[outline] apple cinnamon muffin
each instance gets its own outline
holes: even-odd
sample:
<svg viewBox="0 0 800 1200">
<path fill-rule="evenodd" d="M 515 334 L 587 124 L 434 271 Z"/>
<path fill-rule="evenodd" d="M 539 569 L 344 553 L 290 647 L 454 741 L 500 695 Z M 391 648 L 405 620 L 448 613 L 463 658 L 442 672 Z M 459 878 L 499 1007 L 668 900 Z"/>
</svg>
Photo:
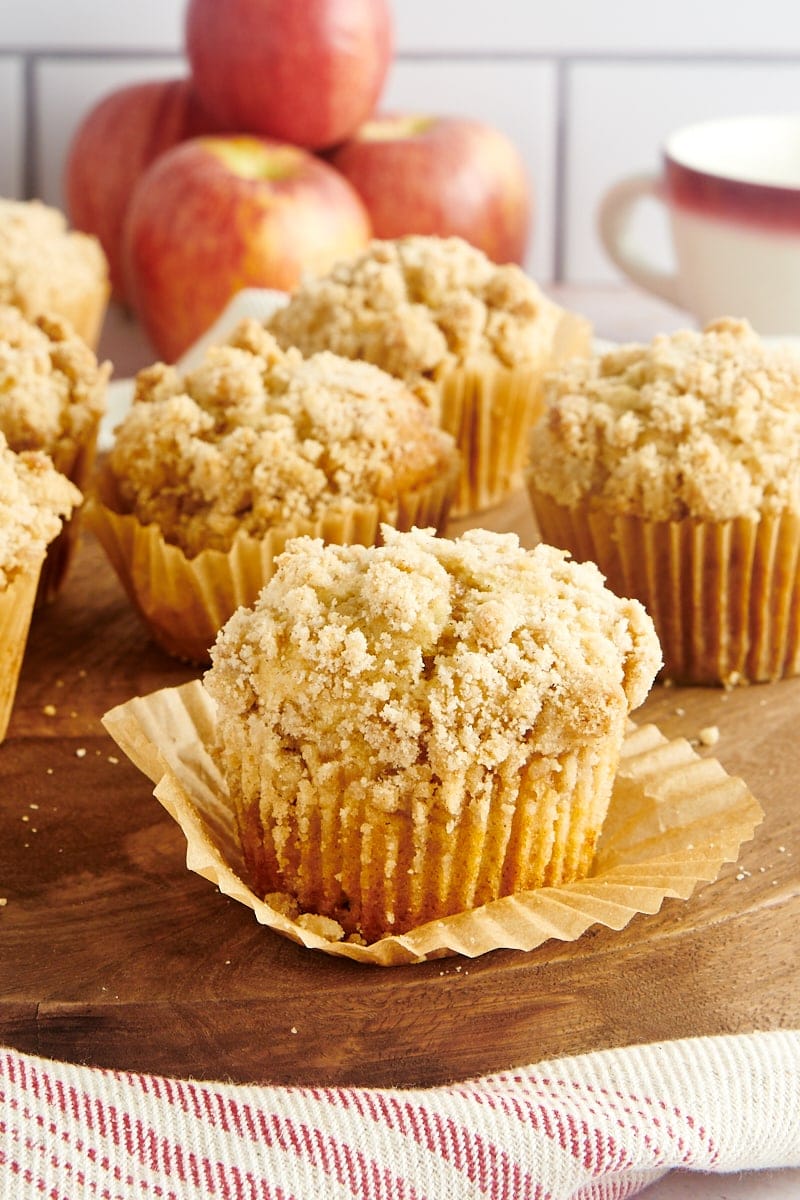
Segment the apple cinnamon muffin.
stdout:
<svg viewBox="0 0 800 1200">
<path fill-rule="evenodd" d="M 109 364 L 100 365 L 93 351 L 63 318 L 43 315 L 28 320 L 16 306 L 0 304 L 0 429 L 13 451 L 40 450 L 49 455 L 58 471 L 74 482 L 81 491 L 86 491 L 93 464 L 100 421 L 105 411 Z M 76 513 L 64 526 L 62 534 L 51 544 L 40 579 L 39 600 L 52 598 L 61 586 L 75 548 L 79 530 Z"/>
<path fill-rule="evenodd" d="M 60 211 L 37 200 L 22 201 L 0 198 L 0 303 L 15 305 L 30 319 L 48 313 L 64 318 L 93 349 L 97 345 L 110 293 L 107 262 L 99 241 L 94 237 L 68 228 L 66 218 Z"/>
<path fill-rule="evenodd" d="M 800 671 L 800 358 L 792 351 L 764 344 L 746 322 L 723 318 L 701 330 L 658 336 L 648 345 L 627 345 L 561 369 L 548 379 L 545 414 L 532 433 L 529 490 L 542 538 L 598 564 L 614 590 L 640 599 L 653 617 L 662 643 L 667 677 L 686 683 L 730 683 L 776 679 Z"/>
<path fill-rule="evenodd" d="M 244 321 L 226 345 L 209 347 L 199 366 L 185 373 L 160 363 L 138 374 L 133 405 L 116 432 L 91 520 L 124 584 L 160 645 L 178 656 L 204 662 L 218 629 L 240 603 L 251 603 L 272 572 L 272 560 L 289 538 L 304 533 L 343 543 L 376 541 L 382 521 L 405 529 L 417 523 L 441 529 L 446 519 L 459 465 L 453 439 L 434 424 L 421 401 L 400 382 L 375 367 L 323 352 L 306 359 L 295 349 L 284 351 L 258 321 Z"/>
<path fill-rule="evenodd" d="M 652 622 L 639 603 L 614 597 L 593 565 L 571 563 L 565 553 L 543 545 L 523 551 L 516 535 L 476 530 L 452 540 L 418 529 L 404 532 L 385 528 L 383 545 L 339 547 L 306 537 L 291 541 L 253 607 L 237 610 L 217 637 L 204 685 L 218 706 L 217 754 L 229 786 L 252 889 L 279 907 L 285 902 L 337 922 L 348 935 L 373 941 L 523 890 L 573 880 L 588 873 L 609 800 L 629 712 L 644 700 L 662 660 Z"/>
<path fill-rule="evenodd" d="M 462 472 L 454 512 L 462 515 L 497 503 L 522 482 L 522 470 L 527 457 L 527 432 L 541 409 L 541 379 L 544 369 L 590 349 L 590 323 L 550 301 L 531 278 L 514 264 L 498 265 L 462 239 L 415 235 L 395 240 L 374 240 L 363 253 L 339 263 L 327 275 L 304 282 L 267 323 L 283 347 L 294 345 L 307 355 L 323 349 L 373 363 L 399 378 L 426 401 L 439 424 L 455 437 L 462 455 Z"/>
<path fill-rule="evenodd" d="M 47 546 L 58 535 L 62 522 L 82 499 L 80 491 L 55 469 L 48 456 L 38 451 L 13 452 L 0 430 L 0 640 L 3 650 L 0 660 L 0 742 L 5 737 L 25 647 L 41 568 Z"/>
</svg>

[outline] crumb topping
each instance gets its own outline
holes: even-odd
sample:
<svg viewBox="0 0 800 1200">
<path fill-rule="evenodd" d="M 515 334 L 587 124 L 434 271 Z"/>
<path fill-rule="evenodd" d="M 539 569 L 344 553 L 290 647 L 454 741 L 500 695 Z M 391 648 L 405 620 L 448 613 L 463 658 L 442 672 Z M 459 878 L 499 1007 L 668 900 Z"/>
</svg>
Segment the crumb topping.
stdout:
<svg viewBox="0 0 800 1200">
<path fill-rule="evenodd" d="M 404 534 L 386 527 L 381 547 L 333 546 L 306 537 L 291 541 L 253 609 L 238 609 L 218 635 L 205 685 L 217 702 L 222 742 L 227 727 L 255 724 L 262 733 L 277 785 L 293 795 L 308 777 L 344 762 L 346 780 L 365 789 L 369 803 L 391 808 L 429 794 L 433 784 L 468 770 L 480 781 L 496 769 L 519 771 L 533 751 L 553 756 L 603 735 L 645 698 L 662 660 L 652 622 L 639 602 L 619 599 L 606 588 L 595 564 L 576 564 L 563 552 L 545 545 L 524 551 L 516 535 L 474 530 L 453 541 L 419 529 Z"/>
<path fill-rule="evenodd" d="M 800 358 L 788 349 L 766 346 L 746 322 L 722 318 L 702 330 L 658 336 L 648 345 L 627 345 L 587 360 L 577 360 L 549 377 L 546 387 L 547 411 L 532 433 L 531 452 L 537 488 L 569 507 L 587 500 L 595 507 L 657 521 L 691 518 L 720 521 L 784 510 L 800 512 Z"/>
<path fill-rule="evenodd" d="M 207 547 L 228 549 L 239 531 L 261 537 L 271 526 L 314 518 L 331 509 L 347 510 L 365 502 L 394 501 L 400 493 L 433 480 L 454 461 L 454 439 L 434 426 L 424 405 L 400 382 L 370 364 L 353 362 L 326 352 L 305 359 L 296 348 L 284 352 L 260 323 L 249 319 L 241 324 L 227 345 L 210 348 L 198 367 L 184 375 L 161 363 L 138 374 L 133 406 L 117 432 L 109 461 L 123 502 L 143 523 L 157 522 L 165 537 L 192 556 Z"/>
<path fill-rule="evenodd" d="M 47 545 L 60 531 L 62 518 L 66 518 L 82 499 L 80 491 L 53 467 L 52 461 L 42 452 L 28 451 L 18 454 L 9 448 L 4 435 L 0 431 L 0 588 L 6 588 L 18 573 L 43 556 Z"/>
<path fill-rule="evenodd" d="M 15 306 L 0 306 L 0 427 L 13 450 L 44 450 L 59 461 L 68 461 L 86 441 L 105 409 L 106 386 L 110 370 L 109 364 L 99 365 L 93 351 L 59 318 L 44 316 L 28 319 Z"/>
<path fill-rule="evenodd" d="M 28 316 L 35 316 L 53 309 L 58 310 L 62 296 L 89 291 L 107 276 L 106 260 L 99 242 L 92 236 L 69 229 L 63 213 L 38 201 L 18 201 L 2 198 L 0 202 L 0 303 L 11 304 L 19 308 Z"/>
<path fill-rule="evenodd" d="M 517 265 L 496 265 L 485 254 L 461 239 L 411 236 L 396 240 L 375 240 L 359 256 L 339 262 L 326 276 L 305 281 L 292 296 L 288 304 L 273 315 L 268 325 L 282 346 L 296 345 L 306 355 L 326 348 L 345 357 L 371 362 L 406 382 L 431 402 L 431 381 L 464 362 L 479 367 L 488 360 L 509 367 L 538 361 L 551 349 L 562 312 Z"/>
</svg>

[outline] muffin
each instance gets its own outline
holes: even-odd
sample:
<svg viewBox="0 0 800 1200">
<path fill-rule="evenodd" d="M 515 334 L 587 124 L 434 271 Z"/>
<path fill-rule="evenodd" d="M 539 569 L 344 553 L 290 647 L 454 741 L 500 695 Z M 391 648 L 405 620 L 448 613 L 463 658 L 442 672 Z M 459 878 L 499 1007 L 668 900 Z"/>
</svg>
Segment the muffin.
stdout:
<svg viewBox="0 0 800 1200">
<path fill-rule="evenodd" d="M 31 319 L 44 313 L 60 316 L 93 348 L 97 346 L 110 292 L 107 262 L 99 242 L 94 237 L 68 229 L 66 219 L 61 212 L 38 201 L 18 201 L 0 198 L 0 304 L 14 305 Z"/>
<path fill-rule="evenodd" d="M 474 530 L 453 541 L 416 528 L 406 532 L 386 528 L 381 546 L 325 546 L 318 538 L 292 540 L 254 606 L 237 610 L 218 635 L 203 684 L 218 707 L 216 755 L 228 783 L 250 885 L 257 894 L 338 923 L 348 936 L 370 942 L 523 890 L 575 880 L 588 873 L 609 800 L 629 712 L 645 698 L 661 660 L 652 622 L 638 603 L 615 598 L 593 564 L 572 564 L 564 553 L 543 545 L 523 551 L 516 535 Z"/>
<path fill-rule="evenodd" d="M 772 680 L 797 673 L 800 666 L 800 359 L 788 350 L 765 345 L 745 322 L 722 318 L 703 329 L 656 337 L 649 345 L 627 345 L 552 373 L 546 389 L 546 413 L 532 433 L 528 482 L 533 508 L 543 539 L 598 564 L 613 591 L 639 598 L 652 616 L 662 644 L 666 676 L 682 683 L 719 684 Z"/>
<path fill-rule="evenodd" d="M 305 355 L 324 349 L 352 358 L 371 362 L 399 378 L 423 398 L 442 427 L 455 437 L 462 456 L 462 471 L 453 515 L 463 515 L 495 505 L 523 482 L 528 429 L 540 411 L 540 383 L 543 369 L 577 354 L 588 352 L 591 332 L 588 322 L 552 303 L 517 265 L 495 265 L 484 253 L 458 238 L 414 237 L 373 241 L 364 253 L 340 263 L 326 276 L 305 282 L 267 324 L 282 346 L 296 345 Z"/>
<path fill-rule="evenodd" d="M 218 630 L 238 605 L 252 602 L 272 572 L 272 560 L 290 537 L 306 533 L 339 543 L 376 541 L 383 521 L 406 529 L 413 524 L 444 526 L 459 465 L 453 439 L 434 425 L 423 403 L 400 382 L 370 364 L 353 362 L 326 352 L 305 359 L 296 348 L 285 352 L 258 322 L 244 321 L 226 345 L 210 347 L 198 367 L 185 373 L 160 363 L 137 376 L 133 406 L 118 429 L 91 511 L 91 521 L 123 583 L 158 643 L 168 652 L 191 661 L 204 662 Z"/>
<path fill-rule="evenodd" d="M 109 364 L 99 365 L 94 353 L 63 319 L 45 315 L 28 320 L 15 306 L 0 306 L 0 429 L 13 451 L 39 450 L 49 455 L 58 471 L 72 480 L 81 491 L 85 491 L 93 466 L 98 430 L 105 406 Z M 51 599 L 61 586 L 77 543 L 77 515 L 65 524 L 62 534 L 51 543 L 40 579 L 39 600 Z"/>
<path fill-rule="evenodd" d="M 0 661 L 0 741 L 5 739 L 28 633 L 40 571 L 47 546 L 58 534 L 62 521 L 82 499 L 79 490 L 57 471 L 48 457 L 40 452 L 28 451 L 18 454 L 9 448 L 4 435 L 0 431 L 0 641 L 3 651 Z"/>
</svg>

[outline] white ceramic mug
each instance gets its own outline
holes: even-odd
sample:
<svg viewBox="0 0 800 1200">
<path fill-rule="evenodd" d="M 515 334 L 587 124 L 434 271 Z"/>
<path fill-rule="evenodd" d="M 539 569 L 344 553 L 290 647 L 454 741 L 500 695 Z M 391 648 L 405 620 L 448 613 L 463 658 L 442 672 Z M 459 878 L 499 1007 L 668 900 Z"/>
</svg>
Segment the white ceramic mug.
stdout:
<svg viewBox="0 0 800 1200">
<path fill-rule="evenodd" d="M 694 314 L 700 324 L 724 315 L 748 318 L 759 333 L 766 335 L 800 335 L 800 114 L 747 116 L 703 122 L 672 133 L 663 150 L 663 174 L 633 176 L 619 182 L 604 195 L 597 215 L 601 240 L 612 261 L 639 286 Z M 677 268 L 674 274 L 658 269 L 634 244 L 634 212 L 644 197 L 654 197 L 667 205 Z"/>
</svg>

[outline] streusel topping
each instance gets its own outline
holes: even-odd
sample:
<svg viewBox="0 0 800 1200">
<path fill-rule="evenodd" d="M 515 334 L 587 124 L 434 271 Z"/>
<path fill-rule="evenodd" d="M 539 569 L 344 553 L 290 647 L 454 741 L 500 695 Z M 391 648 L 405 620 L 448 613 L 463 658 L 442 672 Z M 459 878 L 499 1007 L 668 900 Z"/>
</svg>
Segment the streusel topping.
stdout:
<svg viewBox="0 0 800 1200">
<path fill-rule="evenodd" d="M 18 454 L 9 448 L 4 435 L 0 431 L 0 589 L 7 588 L 19 571 L 27 569 L 44 554 L 47 545 L 60 532 L 61 522 L 82 501 L 81 492 L 55 469 L 48 456 L 38 451 L 29 451 Z"/>
<path fill-rule="evenodd" d="M 106 386 L 111 367 L 107 364 L 99 366 L 93 351 L 61 319 L 45 316 L 28 320 L 15 306 L 0 306 L 0 428 L 15 451 L 33 449 L 44 450 L 61 462 L 74 457 L 77 447 L 84 444 L 105 409 Z"/>
<path fill-rule="evenodd" d="M 359 504 L 395 500 L 399 494 L 432 481 L 454 462 L 454 440 L 434 426 L 423 404 L 403 384 L 373 366 L 324 353 L 304 359 L 299 350 L 282 351 L 272 335 L 253 319 L 242 323 L 227 345 L 209 348 L 200 366 L 184 375 L 161 363 L 138 374 L 133 408 L 118 429 L 109 461 L 123 502 L 144 524 L 157 523 L 165 537 L 192 556 L 207 547 L 228 549 L 239 531 L 260 537 L 272 526 L 318 517 L 328 509 L 348 510 Z"/>
<path fill-rule="evenodd" d="M 253 609 L 239 609 L 219 634 L 204 683 L 218 703 L 222 738 L 227 722 L 258 723 L 277 762 L 273 775 L 294 795 L 308 768 L 304 763 L 346 765 L 346 777 L 368 783 L 369 803 L 390 807 L 468 768 L 481 778 L 494 769 L 518 771 L 534 750 L 548 756 L 586 743 L 618 724 L 619 716 L 643 701 L 660 665 L 660 648 L 650 618 L 638 602 L 618 599 L 606 588 L 596 566 L 571 562 L 566 554 L 546 545 L 523 551 L 516 535 L 474 530 L 453 541 L 418 529 L 405 534 L 385 527 L 382 547 L 330 546 L 310 537 L 291 541 Z"/>
<path fill-rule="evenodd" d="M 416 235 L 396 240 L 374 240 L 361 255 L 340 262 L 325 276 L 306 281 L 270 319 L 269 327 L 283 346 L 295 345 L 307 354 L 326 349 L 349 358 L 368 361 L 401 378 L 431 401 L 430 382 L 454 367 L 468 363 L 478 368 L 490 361 L 507 367 L 539 362 L 552 348 L 562 310 L 544 295 L 533 281 L 516 264 L 497 266 L 484 253 L 457 237 L 443 239 Z"/>
<path fill-rule="evenodd" d="M 536 487 L 567 507 L 585 501 L 602 510 L 658 521 L 691 518 L 719 521 L 788 509 L 800 513 L 800 358 L 789 350 L 766 346 L 746 322 L 723 318 L 708 325 L 702 332 L 686 331 L 656 337 L 649 345 L 626 345 L 600 356 L 573 363 L 550 376 L 546 389 L 547 412 L 531 434 L 531 453 Z"/>
<path fill-rule="evenodd" d="M 13 304 L 30 317 L 59 308 L 61 297 L 89 291 L 108 276 L 106 260 L 99 242 L 92 236 L 69 229 L 63 212 L 37 201 L 19 201 L 0 198 L 0 303 Z"/>
</svg>

